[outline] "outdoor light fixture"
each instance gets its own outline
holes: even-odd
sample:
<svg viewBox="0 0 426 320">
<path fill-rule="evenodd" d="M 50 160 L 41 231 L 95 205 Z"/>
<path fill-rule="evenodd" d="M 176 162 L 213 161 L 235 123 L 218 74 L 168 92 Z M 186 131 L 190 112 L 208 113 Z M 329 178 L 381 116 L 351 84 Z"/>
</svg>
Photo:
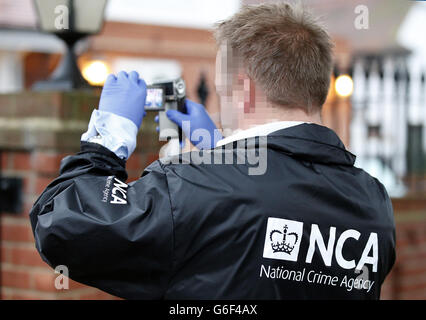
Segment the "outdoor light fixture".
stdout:
<svg viewBox="0 0 426 320">
<path fill-rule="evenodd" d="M 335 89 L 338 96 L 343 97 L 343 98 L 351 96 L 353 92 L 354 88 L 354 84 L 352 78 L 348 75 L 340 75 L 335 81 Z"/>
<path fill-rule="evenodd" d="M 39 27 L 42 31 L 56 35 L 66 43 L 66 51 L 59 65 L 47 81 L 37 82 L 32 89 L 39 90 L 70 90 L 90 87 L 90 84 L 83 78 L 77 65 L 76 56 L 74 52 L 75 44 L 81 39 L 87 36 L 99 33 L 103 25 L 104 19 L 104 13 L 107 1 L 108 0 L 34 0 L 37 9 L 39 21 Z"/>
<path fill-rule="evenodd" d="M 90 84 L 94 86 L 99 86 L 103 85 L 107 78 L 110 73 L 110 70 L 108 66 L 105 62 L 99 60 L 95 60 L 89 62 L 85 64 L 84 65 L 82 69 L 82 74 L 83 76 L 89 83 Z"/>
</svg>

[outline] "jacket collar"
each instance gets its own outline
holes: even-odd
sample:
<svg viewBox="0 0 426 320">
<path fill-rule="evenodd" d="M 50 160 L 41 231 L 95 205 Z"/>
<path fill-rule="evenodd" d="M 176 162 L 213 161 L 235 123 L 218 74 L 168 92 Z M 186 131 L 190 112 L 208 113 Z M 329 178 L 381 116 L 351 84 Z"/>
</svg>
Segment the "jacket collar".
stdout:
<svg viewBox="0 0 426 320">
<path fill-rule="evenodd" d="M 232 142 L 236 141 L 250 138 L 258 136 L 266 136 L 276 131 L 288 128 L 294 126 L 299 125 L 305 123 L 300 121 L 278 121 L 276 122 L 272 122 L 261 125 L 258 125 L 248 129 L 244 130 L 237 130 L 231 135 L 219 141 L 216 146 L 219 147 Z"/>
<path fill-rule="evenodd" d="M 355 155 L 346 150 L 344 145 L 335 132 L 328 128 L 320 125 L 298 122 L 277 122 L 255 127 L 247 130 L 242 131 L 218 142 L 218 147 L 235 141 L 250 138 L 257 136 L 267 136 L 267 140 L 268 148 L 281 152 L 300 159 L 317 163 L 332 164 L 337 164 L 353 166 L 356 159 Z"/>
<path fill-rule="evenodd" d="M 345 146 L 334 131 L 324 126 L 313 124 L 305 124 L 307 123 L 274 132 L 267 136 L 268 148 L 274 149 L 288 154 L 297 158 L 317 163 L 346 165 L 353 166 L 357 157 L 345 149 Z"/>
</svg>

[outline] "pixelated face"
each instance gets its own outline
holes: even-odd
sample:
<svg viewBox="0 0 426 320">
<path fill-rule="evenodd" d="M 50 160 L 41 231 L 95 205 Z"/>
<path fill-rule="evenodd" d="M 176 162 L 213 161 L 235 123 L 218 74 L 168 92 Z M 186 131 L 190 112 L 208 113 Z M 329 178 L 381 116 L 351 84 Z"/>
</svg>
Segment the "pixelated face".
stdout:
<svg viewBox="0 0 426 320">
<path fill-rule="evenodd" d="M 217 93 L 219 97 L 220 104 L 221 124 L 223 128 L 229 128 L 232 121 L 230 117 L 232 113 L 232 77 L 231 80 L 229 76 L 228 63 L 228 53 L 226 45 L 222 45 L 219 49 L 217 53 L 216 60 L 216 73 L 215 84 Z"/>
<path fill-rule="evenodd" d="M 241 78 L 242 65 L 233 57 L 232 52 L 226 45 L 222 45 L 218 51 L 216 59 L 216 78 L 215 80 L 216 90 L 219 96 L 220 102 L 221 123 L 223 128 L 238 128 L 238 118 L 244 111 L 244 105 L 247 101 L 247 81 Z"/>
<path fill-rule="evenodd" d="M 234 130 L 238 128 L 241 129 L 251 123 L 256 123 L 263 114 L 267 114 L 270 110 L 264 94 L 262 90 L 256 86 L 254 81 L 246 74 L 245 67 L 242 59 L 236 58 L 232 51 L 226 45 L 222 45 L 218 51 L 216 59 L 216 77 L 215 82 L 216 88 L 220 101 L 220 108 L 221 124 L 223 129 L 229 129 Z M 262 112 L 263 108 L 266 111 Z"/>
</svg>

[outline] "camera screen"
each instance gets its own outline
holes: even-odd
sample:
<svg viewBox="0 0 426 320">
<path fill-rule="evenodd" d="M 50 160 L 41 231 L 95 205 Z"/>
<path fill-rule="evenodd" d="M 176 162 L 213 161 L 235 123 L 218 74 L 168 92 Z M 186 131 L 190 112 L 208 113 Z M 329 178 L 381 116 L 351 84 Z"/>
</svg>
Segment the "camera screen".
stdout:
<svg viewBox="0 0 426 320">
<path fill-rule="evenodd" d="M 164 110 L 164 89 L 162 88 L 149 88 L 148 86 L 147 91 L 147 96 L 146 100 L 145 109 L 147 111 L 157 111 Z"/>
</svg>

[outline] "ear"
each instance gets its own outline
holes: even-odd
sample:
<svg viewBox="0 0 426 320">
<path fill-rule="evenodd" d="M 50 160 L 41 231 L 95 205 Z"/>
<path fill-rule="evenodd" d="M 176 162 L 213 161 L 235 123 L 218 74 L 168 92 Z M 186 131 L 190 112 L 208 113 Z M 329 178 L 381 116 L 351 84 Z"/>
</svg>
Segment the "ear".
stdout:
<svg viewBox="0 0 426 320">
<path fill-rule="evenodd" d="M 254 82 L 247 74 L 243 72 L 238 74 L 238 84 L 243 88 L 244 94 L 244 113 L 254 113 L 255 109 L 256 87 Z"/>
</svg>

